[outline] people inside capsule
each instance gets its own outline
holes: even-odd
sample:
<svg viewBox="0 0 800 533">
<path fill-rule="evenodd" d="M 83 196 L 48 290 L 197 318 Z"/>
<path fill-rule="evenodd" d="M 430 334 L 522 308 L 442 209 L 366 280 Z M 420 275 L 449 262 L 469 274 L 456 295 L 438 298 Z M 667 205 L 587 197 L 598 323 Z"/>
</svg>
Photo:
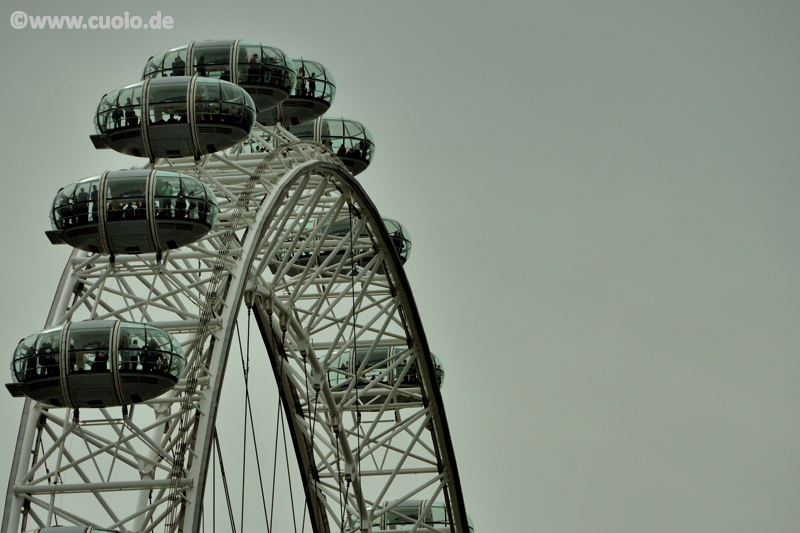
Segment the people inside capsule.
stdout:
<svg viewBox="0 0 800 533">
<path fill-rule="evenodd" d="M 150 58 L 144 70 L 143 79 L 180 76 L 197 74 L 201 77 L 229 81 L 245 89 L 251 95 L 259 113 L 277 106 L 288 97 L 294 85 L 296 72 L 294 65 L 282 50 L 256 42 L 236 40 L 215 40 L 213 41 L 194 41 L 188 45 L 172 49 Z"/>
<path fill-rule="evenodd" d="M 333 259 L 328 259 L 340 240 L 350 234 L 351 222 L 348 218 L 334 223 L 328 234 L 329 238 L 316 258 L 316 263 L 320 265 L 325 264 L 331 266 L 348 257 L 349 253 L 341 250 L 335 254 Z M 396 220 L 383 218 L 383 222 L 389 235 L 389 240 L 398 255 L 401 265 L 404 265 L 410 256 L 411 244 L 410 236 L 406 228 Z M 369 264 L 374 257 L 374 247 L 366 227 L 353 244 L 353 258 L 355 262 L 363 267 Z M 308 264 L 315 256 L 308 248 L 294 262 L 294 266 L 288 269 L 286 273 L 291 276 L 296 275 L 302 271 L 304 266 Z M 279 252 L 276 256 L 277 261 L 283 261 L 285 256 Z M 274 273 L 276 268 L 273 264 L 272 268 Z M 378 266 L 379 270 L 384 267 Z"/>
<path fill-rule="evenodd" d="M 149 79 L 109 93 L 102 98 L 95 116 L 96 135 L 91 136 L 96 148 L 110 148 L 127 155 L 155 158 L 198 157 L 228 148 L 246 138 L 255 123 L 256 111 L 255 104 L 247 91 L 221 78 L 194 78 L 185 76 Z M 222 127 L 202 127 L 203 123 Z M 195 102 L 189 102 L 190 94 Z"/>
<path fill-rule="evenodd" d="M 388 233 L 391 241 L 400 258 L 402 264 L 404 265 L 410 255 L 411 245 L 412 245 L 408 231 L 401 223 L 393 219 L 387 218 L 382 218 L 383 221 Z"/>
<path fill-rule="evenodd" d="M 258 122 L 268 125 L 273 125 L 281 121 L 284 126 L 289 127 L 311 121 L 327 112 L 333 102 L 336 90 L 334 78 L 330 71 L 321 63 L 300 57 L 290 57 L 297 70 L 296 80 L 290 96 L 281 104 L 280 108 L 263 113 L 259 111 Z"/>
<path fill-rule="evenodd" d="M 183 353 L 179 342 L 169 333 L 150 325 L 109 320 L 91 320 L 56 327 L 31 335 L 21 340 L 15 350 L 11 366 L 13 382 L 6 385 L 13 396 L 25 395 L 35 400 L 57 406 L 82 407 L 96 407 L 136 403 L 157 397 L 173 387 L 180 377 L 184 363 Z M 150 376 L 150 379 L 124 379 L 123 374 Z"/>
<path fill-rule="evenodd" d="M 391 243 L 397 252 L 401 262 L 404 265 L 410 255 L 411 245 L 410 235 L 405 227 L 396 220 L 384 217 L 382 220 L 388 232 Z M 329 235 L 343 237 L 349 234 L 351 223 L 349 220 L 343 220 L 333 224 Z M 367 233 L 365 229 L 361 234 L 361 237 L 368 237 Z"/>
<path fill-rule="evenodd" d="M 348 218 L 333 223 L 329 232 L 327 241 L 317 256 L 308 248 L 294 260 L 294 266 L 288 269 L 286 273 L 291 276 L 301 273 L 304 267 L 316 256 L 316 264 L 331 266 L 347 258 L 350 254 L 341 249 L 335 254 L 333 259 L 328 259 L 342 238 L 347 238 L 350 232 L 351 222 Z M 384 218 L 382 220 L 389 234 L 389 241 L 397 252 L 401 265 L 406 263 L 410 255 L 411 245 L 410 235 L 405 227 L 394 219 Z M 374 257 L 374 247 L 366 227 L 353 244 L 353 261 L 362 266 L 366 266 Z M 278 252 L 276 256 L 276 261 L 284 261 L 285 255 Z M 276 267 L 271 265 L 274 274 Z M 384 267 L 378 266 L 379 270 Z"/>
<path fill-rule="evenodd" d="M 305 123 L 290 127 L 290 132 L 300 139 L 314 141 L 328 146 L 350 170 L 354 176 L 364 171 L 373 159 L 375 148 L 374 137 L 364 125 L 356 121 L 336 116 L 324 115 L 311 122 Z"/>
<path fill-rule="evenodd" d="M 218 212 L 216 197 L 208 185 L 193 176 L 161 170 L 138 169 L 107 172 L 69 185 L 61 189 L 54 200 L 50 214 L 52 229 L 46 233 L 54 244 L 66 243 L 84 251 L 109 254 L 133 254 L 165 251 L 198 241 L 209 232 L 215 223 Z"/>
<path fill-rule="evenodd" d="M 297 69 L 297 77 L 292 96 L 318 99 L 326 101 L 329 105 L 332 104 L 335 94 L 335 82 L 333 76 L 325 66 L 318 62 L 301 57 L 291 57 Z"/>
<path fill-rule="evenodd" d="M 358 387 L 365 387 L 369 382 L 377 380 L 382 384 L 390 387 L 399 382 L 399 387 L 412 387 L 421 385 L 415 360 L 409 361 L 411 353 L 406 346 L 392 346 L 390 347 L 358 348 L 354 351 L 349 349 L 343 351 L 331 364 L 328 373 L 328 381 L 333 390 L 346 389 L 352 377 L 358 374 L 359 378 Z M 443 385 L 445 375 L 443 366 L 439 358 L 431 352 L 436 383 L 440 390 Z"/>
</svg>

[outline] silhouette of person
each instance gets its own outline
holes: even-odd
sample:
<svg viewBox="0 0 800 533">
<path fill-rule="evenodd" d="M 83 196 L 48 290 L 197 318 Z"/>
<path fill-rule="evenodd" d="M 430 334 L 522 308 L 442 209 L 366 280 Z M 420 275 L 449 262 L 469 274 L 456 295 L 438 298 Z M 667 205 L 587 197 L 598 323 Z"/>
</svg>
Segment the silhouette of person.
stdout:
<svg viewBox="0 0 800 533">
<path fill-rule="evenodd" d="M 114 125 L 114 128 L 117 129 L 121 127 L 121 123 L 122 113 L 119 107 L 115 107 L 112 111 L 112 117 Z"/>
<path fill-rule="evenodd" d="M 109 358 L 107 352 L 99 352 L 95 357 L 94 361 L 91 365 L 91 372 L 100 372 L 107 371 L 108 367 L 107 363 Z"/>
<path fill-rule="evenodd" d="M 90 199 L 92 203 L 91 212 L 92 210 L 92 221 L 95 222 L 98 220 L 98 193 L 97 186 L 93 185 L 91 189 L 90 195 Z"/>
<path fill-rule="evenodd" d="M 309 95 L 313 97 L 316 96 L 316 80 L 315 73 L 312 72 L 309 77 L 308 84 L 308 89 Z"/>
<path fill-rule="evenodd" d="M 253 54 L 249 61 L 248 74 L 248 82 L 257 82 L 260 77 L 259 72 L 260 68 L 258 62 L 258 54 Z"/>
<path fill-rule="evenodd" d="M 172 76 L 183 76 L 185 72 L 185 62 L 181 58 L 179 54 L 172 63 L 173 71 Z"/>
<path fill-rule="evenodd" d="M 126 126 L 130 127 L 134 126 L 138 126 L 138 118 L 133 108 L 133 105 L 130 98 L 127 98 L 126 105 L 125 114 L 126 122 Z"/>
<path fill-rule="evenodd" d="M 89 194 L 85 192 L 85 188 L 81 187 L 80 192 L 76 195 L 78 203 L 75 207 L 76 214 L 78 219 L 78 224 L 85 224 L 88 220 L 88 208 Z"/>
</svg>

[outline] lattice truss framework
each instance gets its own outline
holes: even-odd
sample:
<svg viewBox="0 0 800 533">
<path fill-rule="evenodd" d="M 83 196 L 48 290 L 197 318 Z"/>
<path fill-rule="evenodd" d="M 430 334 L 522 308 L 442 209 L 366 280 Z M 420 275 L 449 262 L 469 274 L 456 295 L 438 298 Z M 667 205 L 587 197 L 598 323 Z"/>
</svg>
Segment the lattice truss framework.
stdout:
<svg viewBox="0 0 800 533">
<path fill-rule="evenodd" d="M 119 408 L 81 410 L 79 420 L 72 411 L 27 401 L 6 508 L 7 532 L 67 522 L 147 533 L 161 527 L 168 531 L 198 531 L 212 439 L 222 381 L 240 301 L 252 308 L 267 348 L 289 422 L 304 483 L 310 520 L 314 531 L 377 530 L 381 514 L 415 525 L 419 531 L 434 530 L 416 518 L 399 514 L 393 506 L 411 498 L 445 502 L 455 531 L 468 531 L 445 419 L 429 353 L 404 275 L 379 216 L 365 194 L 326 147 L 294 139 L 285 129 L 258 127 L 245 142 L 224 153 L 197 160 L 159 161 L 157 167 L 183 172 L 204 179 L 216 193 L 220 208 L 219 222 L 203 240 L 157 257 L 153 254 L 110 257 L 75 250 L 68 261 L 46 325 L 90 319 L 115 319 L 152 324 L 177 336 L 188 359 L 183 377 L 169 394 L 134 406 L 122 417 Z M 356 369 L 343 364 L 352 350 L 366 355 Z M 371 354 L 391 348 L 391 356 L 372 363 Z M 346 223 L 344 231 L 330 232 Z"/>
</svg>

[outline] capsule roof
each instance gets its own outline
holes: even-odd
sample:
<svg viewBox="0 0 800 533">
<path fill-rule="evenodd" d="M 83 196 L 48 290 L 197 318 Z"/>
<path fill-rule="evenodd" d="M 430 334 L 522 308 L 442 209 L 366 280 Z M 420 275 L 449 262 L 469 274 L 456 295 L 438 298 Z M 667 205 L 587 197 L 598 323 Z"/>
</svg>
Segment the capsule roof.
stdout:
<svg viewBox="0 0 800 533">
<path fill-rule="evenodd" d="M 295 83 L 296 69 L 291 60 L 280 49 L 257 42 L 234 40 L 210 40 L 206 41 L 193 41 L 187 45 L 172 49 L 150 58 L 144 70 L 143 79 L 197 75 L 214 79 L 229 81 L 245 89 L 253 99 L 258 111 L 263 112 L 275 107 L 288 97 Z"/>
<path fill-rule="evenodd" d="M 35 400 L 59 407 L 102 407 L 138 403 L 159 396 L 173 387 L 182 373 L 184 358 L 180 343 L 169 333 L 150 325 L 107 320 L 90 320 L 47 329 L 22 339 L 15 350 L 11 365 L 12 383 L 5 385 L 13 396 L 27 396 Z"/>
<path fill-rule="evenodd" d="M 208 185 L 193 176 L 161 170 L 138 169 L 106 172 L 101 175 L 87 178 L 62 188 L 55 197 L 50 212 L 52 230 L 46 233 L 53 244 L 65 243 L 88 252 L 110 254 L 134 254 L 165 251 L 195 242 L 207 234 L 215 223 L 218 212 L 216 197 Z"/>
<path fill-rule="evenodd" d="M 290 127 L 290 132 L 300 139 L 311 140 L 328 146 L 348 168 L 353 175 L 358 175 L 366 169 L 374 157 L 375 147 L 374 137 L 368 129 L 361 123 L 354 120 L 336 116 L 324 115 L 312 121 Z"/>
<path fill-rule="evenodd" d="M 127 155 L 151 158 L 197 157 L 228 148 L 246 138 L 255 123 L 255 104 L 247 91 L 233 84 L 219 79 L 179 76 L 150 79 L 118 89 L 103 96 L 98 106 L 95 117 L 96 135 L 90 136 L 96 148 L 110 148 Z"/>
</svg>

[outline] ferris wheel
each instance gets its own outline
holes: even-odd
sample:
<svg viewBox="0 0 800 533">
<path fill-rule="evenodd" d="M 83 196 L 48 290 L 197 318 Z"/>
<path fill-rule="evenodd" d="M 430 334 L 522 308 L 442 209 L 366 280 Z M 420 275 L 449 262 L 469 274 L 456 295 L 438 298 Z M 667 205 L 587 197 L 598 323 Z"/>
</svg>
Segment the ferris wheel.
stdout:
<svg viewBox="0 0 800 533">
<path fill-rule="evenodd" d="M 306 521 L 314 533 L 399 530 L 471 533 L 440 389 L 445 376 L 441 362 L 431 353 L 403 266 L 410 252 L 410 237 L 399 222 L 383 219 L 353 174 L 367 169 L 376 149 L 370 132 L 357 121 L 325 115 L 335 96 L 334 78 L 320 62 L 287 56 L 277 48 L 246 41 L 203 41 L 174 49 L 149 59 L 141 81 L 103 96 L 96 111 L 94 145 L 151 160 L 140 169 L 104 172 L 61 188 L 52 204 L 50 241 L 73 246 L 43 330 L 23 338 L 14 353 L 9 391 L 25 400 L 6 498 L 2 532 L 11 533 L 65 526 L 61 533 L 95 530 L 139 533 L 204 531 L 204 499 L 219 449 L 217 427 L 223 381 L 238 335 L 237 320 L 243 308 L 252 316 L 268 356 L 300 475 Z"/>
</svg>

